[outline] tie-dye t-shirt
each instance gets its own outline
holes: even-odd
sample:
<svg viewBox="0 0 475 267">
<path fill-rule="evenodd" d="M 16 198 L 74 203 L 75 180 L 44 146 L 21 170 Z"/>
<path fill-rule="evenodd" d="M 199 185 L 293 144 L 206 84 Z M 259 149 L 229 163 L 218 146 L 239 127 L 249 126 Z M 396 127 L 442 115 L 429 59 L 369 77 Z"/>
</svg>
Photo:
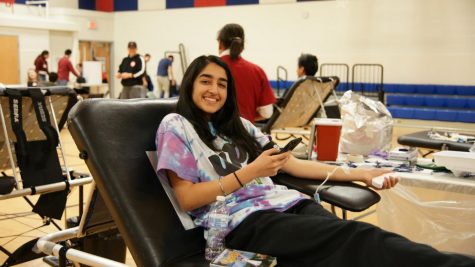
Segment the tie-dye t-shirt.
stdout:
<svg viewBox="0 0 475 267">
<path fill-rule="evenodd" d="M 161 179 L 166 179 L 166 170 L 172 170 L 181 178 L 194 183 L 216 180 L 233 172 L 247 165 L 248 154 L 219 136 L 213 141 L 218 151 L 213 151 L 200 139 L 193 127 L 185 118 L 178 114 L 173 113 L 168 115 L 162 120 L 156 136 L 157 154 L 158 158 L 157 167 L 157 172 Z M 226 197 L 226 203 L 230 211 L 230 221 L 228 227 L 229 232 L 233 229 L 249 215 L 255 211 L 272 209 L 279 211 L 283 211 L 291 207 L 301 200 L 308 197 L 295 190 L 289 190 L 285 186 L 275 185 L 269 177 L 261 177 L 255 179 Z M 270 138 L 258 129 L 248 121 L 242 118 L 242 122 L 250 134 L 263 146 L 268 143 Z M 190 211 L 196 225 L 206 227 L 206 222 L 210 205 Z M 214 128 L 210 125 L 211 133 L 215 132 Z"/>
</svg>

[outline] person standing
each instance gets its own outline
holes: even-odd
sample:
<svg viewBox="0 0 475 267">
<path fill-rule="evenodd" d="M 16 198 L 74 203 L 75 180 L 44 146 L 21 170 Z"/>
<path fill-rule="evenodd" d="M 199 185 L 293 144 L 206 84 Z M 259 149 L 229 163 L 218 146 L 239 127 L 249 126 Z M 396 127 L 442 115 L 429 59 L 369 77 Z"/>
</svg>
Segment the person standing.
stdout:
<svg viewBox="0 0 475 267">
<path fill-rule="evenodd" d="M 121 79 L 121 84 L 123 85 L 123 89 L 120 95 L 120 99 L 140 98 L 144 98 L 146 95 L 146 90 L 143 86 L 143 77 L 145 73 L 145 63 L 144 58 L 137 53 L 137 45 L 135 41 L 130 41 L 127 46 L 128 50 L 128 56 L 123 59 L 119 67 L 118 74 L 117 72 L 116 77 Z"/>
<path fill-rule="evenodd" d="M 74 74 L 77 78 L 78 77 L 80 76 L 78 72 L 73 66 L 70 60 L 70 55 L 71 57 L 72 52 L 70 49 L 66 49 L 64 55 L 58 62 L 58 79 L 57 84 L 60 85 L 67 85 L 69 81 L 69 76 L 70 72 Z"/>
<path fill-rule="evenodd" d="M 154 87 L 149 74 L 148 73 L 147 69 L 147 65 L 151 58 L 151 55 L 148 53 L 147 52 L 144 56 L 145 68 L 145 73 L 143 77 L 143 80 L 144 86 L 147 90 L 147 97 L 150 98 L 155 98 L 155 96 L 153 92 Z"/>
<path fill-rule="evenodd" d="M 163 98 L 169 98 L 170 96 L 170 84 L 175 86 L 176 82 L 173 73 L 172 64 L 174 60 L 174 58 L 172 55 L 168 55 L 168 56 L 160 60 L 158 65 L 157 72 L 157 97 L 161 99 L 162 91 L 164 94 Z"/>
<path fill-rule="evenodd" d="M 270 118 L 273 112 L 273 104 L 277 102 L 265 72 L 258 66 L 242 58 L 241 54 L 244 49 L 244 30 L 239 24 L 227 24 L 219 31 L 218 35 L 219 51 L 221 59 L 228 64 L 235 79 L 235 86 L 237 94 L 237 98 L 240 115 L 253 123 L 257 120 L 261 120 Z"/>
<path fill-rule="evenodd" d="M 38 75 L 39 81 L 47 81 L 47 77 L 49 74 L 48 68 L 48 64 L 47 60 L 49 56 L 49 51 L 45 50 L 43 50 L 40 55 L 38 55 L 34 62 L 35 68 L 35 70 Z"/>
</svg>

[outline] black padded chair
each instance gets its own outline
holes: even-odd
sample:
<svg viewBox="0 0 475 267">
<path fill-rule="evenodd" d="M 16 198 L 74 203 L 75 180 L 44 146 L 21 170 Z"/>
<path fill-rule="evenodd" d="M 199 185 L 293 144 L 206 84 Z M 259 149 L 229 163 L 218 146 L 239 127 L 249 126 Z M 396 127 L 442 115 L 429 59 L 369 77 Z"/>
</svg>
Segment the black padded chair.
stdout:
<svg viewBox="0 0 475 267">
<path fill-rule="evenodd" d="M 397 140 L 399 144 L 407 146 L 438 150 L 448 150 L 463 151 L 467 152 L 473 144 L 469 143 L 461 143 L 452 141 L 442 140 L 438 140 L 429 138 L 429 131 L 422 131 L 404 135 L 400 136 Z M 443 135 L 446 133 L 438 132 L 439 134 Z M 472 137 L 475 139 L 475 136 Z"/>
<path fill-rule="evenodd" d="M 201 228 L 185 231 L 158 179 L 145 152 L 156 150 L 154 142 L 156 131 L 163 117 L 175 109 L 176 100 L 125 100 L 92 99 L 83 101 L 74 107 L 69 116 L 69 129 L 96 183 L 97 187 L 137 265 L 142 266 L 210 266 L 204 259 L 205 242 Z M 353 188 L 369 193 L 374 203 L 379 200 L 379 196 L 373 191 L 350 183 L 346 184 L 340 183 L 341 187 L 332 187 L 322 191 L 321 197 L 324 201 L 333 199 L 334 204 L 352 197 Z M 315 183 L 305 183 L 302 178 L 293 183 L 290 176 L 282 174 L 275 178 L 280 182 L 313 194 Z M 350 188 L 346 192 L 343 188 Z"/>
<path fill-rule="evenodd" d="M 146 151 L 155 150 L 155 134 L 163 117 L 174 110 L 177 101 L 131 100 L 90 99 L 82 102 L 73 108 L 69 116 L 69 129 L 96 183 L 97 187 L 137 265 L 142 266 L 209 266 L 204 257 L 205 243 L 201 227 L 185 232 L 146 155 Z"/>
<path fill-rule="evenodd" d="M 61 246 L 69 252 L 74 251 L 86 252 L 89 255 L 84 255 L 74 258 L 74 262 L 82 265 L 87 264 L 93 266 L 125 266 L 117 263 L 124 263 L 126 259 L 126 246 L 118 231 L 117 227 L 94 182 L 91 182 L 90 194 L 86 201 L 86 209 L 82 216 L 68 218 L 67 223 L 67 229 L 41 237 L 34 248 L 37 253 L 42 252 L 50 255 L 43 258 L 44 262 L 51 266 L 69 266 L 72 261 L 71 254 L 66 253 L 65 257 L 55 256 L 53 246 Z M 90 256 L 98 256 L 112 261 L 107 263 L 101 262 L 96 262 Z M 95 265 L 88 262 L 93 261 Z M 71 242 L 63 242 L 68 240 Z"/>
<path fill-rule="evenodd" d="M 341 182 L 327 181 L 321 188 L 319 193 L 321 201 L 323 201 L 331 205 L 332 212 L 336 215 L 335 207 L 341 208 L 342 212 L 342 218 L 347 220 L 347 211 L 362 212 L 380 201 L 380 195 L 374 191 L 364 186 L 351 182 Z M 293 177 L 285 173 L 280 173 L 272 178 L 275 183 L 281 184 L 293 189 L 297 190 L 312 197 L 321 182 L 319 181 Z"/>
</svg>

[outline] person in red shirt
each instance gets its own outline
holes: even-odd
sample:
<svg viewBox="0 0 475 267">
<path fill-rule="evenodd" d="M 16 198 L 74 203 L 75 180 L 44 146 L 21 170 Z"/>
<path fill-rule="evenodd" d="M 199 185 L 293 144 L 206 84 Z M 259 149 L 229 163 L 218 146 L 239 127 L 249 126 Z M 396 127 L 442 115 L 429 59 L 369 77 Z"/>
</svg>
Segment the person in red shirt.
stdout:
<svg viewBox="0 0 475 267">
<path fill-rule="evenodd" d="M 34 62 L 35 68 L 35 70 L 38 75 L 39 81 L 47 81 L 47 76 L 49 75 L 47 58 L 49 57 L 49 51 L 45 50 L 39 55 L 38 55 Z"/>
<path fill-rule="evenodd" d="M 239 111 L 241 116 L 254 123 L 256 121 L 270 118 L 273 112 L 273 105 L 276 100 L 267 77 L 263 70 L 255 64 L 248 61 L 240 56 L 244 48 L 244 30 L 239 24 L 227 24 L 218 32 L 219 51 L 221 58 L 230 68 L 235 81 L 236 92 Z"/>
<path fill-rule="evenodd" d="M 70 49 L 66 49 L 68 50 L 65 50 L 65 55 L 58 62 L 58 79 L 57 84 L 60 85 L 67 85 L 69 81 L 69 73 L 71 72 L 77 77 L 79 77 L 79 73 L 76 71 L 71 62 L 70 59 L 72 52 Z"/>
</svg>

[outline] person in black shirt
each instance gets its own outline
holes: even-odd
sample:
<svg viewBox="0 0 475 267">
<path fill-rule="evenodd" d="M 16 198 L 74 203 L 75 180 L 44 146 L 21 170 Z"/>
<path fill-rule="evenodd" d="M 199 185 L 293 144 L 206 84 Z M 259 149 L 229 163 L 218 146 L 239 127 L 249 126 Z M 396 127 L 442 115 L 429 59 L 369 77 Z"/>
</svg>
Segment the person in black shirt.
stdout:
<svg viewBox="0 0 475 267">
<path fill-rule="evenodd" d="M 137 53 L 137 43 L 132 41 L 128 43 L 128 56 L 123 59 L 119 67 L 118 74 L 117 72 L 116 77 L 121 79 L 121 84 L 123 85 L 123 89 L 121 93 L 120 98 L 124 99 L 135 98 L 144 98 L 146 95 L 146 90 L 143 86 L 143 76 L 145 72 L 145 63 L 143 57 Z"/>
</svg>

